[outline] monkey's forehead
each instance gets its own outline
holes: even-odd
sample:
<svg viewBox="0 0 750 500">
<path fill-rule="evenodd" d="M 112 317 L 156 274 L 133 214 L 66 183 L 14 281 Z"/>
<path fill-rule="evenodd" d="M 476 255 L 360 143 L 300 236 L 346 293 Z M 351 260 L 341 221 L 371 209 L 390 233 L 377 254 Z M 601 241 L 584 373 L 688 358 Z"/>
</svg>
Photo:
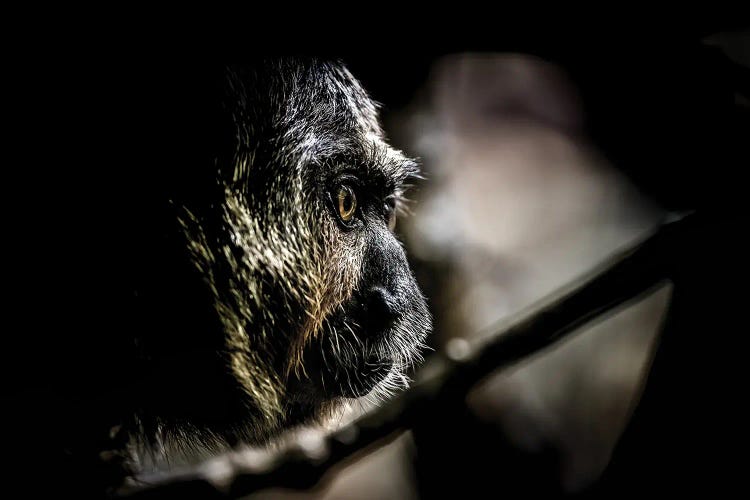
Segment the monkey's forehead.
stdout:
<svg viewBox="0 0 750 500">
<path fill-rule="evenodd" d="M 382 134 L 376 106 L 356 79 L 340 62 L 308 58 L 283 58 L 262 61 L 247 65 L 227 66 L 224 86 L 226 99 L 223 106 L 234 115 L 236 124 L 251 131 L 268 127 L 277 132 L 284 131 L 303 137 L 305 128 L 331 129 L 340 131 L 354 130 L 377 135 Z"/>
<path fill-rule="evenodd" d="M 264 163 L 258 149 L 273 143 L 276 157 L 270 162 L 275 168 L 296 166 L 296 170 L 334 173 L 346 171 L 394 187 L 411 178 L 420 176 L 417 163 L 386 143 L 378 119 L 377 108 L 357 81 L 341 63 L 311 59 L 283 59 L 266 62 L 262 70 L 231 69 L 229 82 L 233 93 L 233 111 L 237 137 L 242 143 L 240 149 L 251 152 L 257 168 Z M 250 91 L 255 84 L 256 92 Z M 241 159 L 240 163 L 249 164 Z"/>
</svg>

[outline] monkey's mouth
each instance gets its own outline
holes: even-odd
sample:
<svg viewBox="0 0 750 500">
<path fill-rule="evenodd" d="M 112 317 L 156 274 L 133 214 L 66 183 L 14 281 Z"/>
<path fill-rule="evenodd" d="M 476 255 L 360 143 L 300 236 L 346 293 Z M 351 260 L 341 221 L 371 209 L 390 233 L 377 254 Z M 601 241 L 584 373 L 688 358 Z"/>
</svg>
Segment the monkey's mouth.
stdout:
<svg viewBox="0 0 750 500">
<path fill-rule="evenodd" d="M 393 301 L 388 293 L 379 288 L 374 288 L 365 297 L 357 295 L 324 322 L 320 334 L 306 348 L 303 354 L 304 374 L 298 374 L 292 384 L 297 402 L 317 403 L 338 398 L 355 398 L 366 396 L 376 388 L 378 397 L 386 396 L 394 390 L 405 387 L 408 381 L 405 373 L 420 356 L 421 340 L 429 329 L 429 318 L 425 310 L 395 307 L 389 304 Z"/>
<path fill-rule="evenodd" d="M 354 398 L 365 396 L 384 380 L 393 369 L 394 363 L 392 358 L 370 343 L 359 339 L 355 342 L 342 336 L 338 336 L 337 332 L 332 332 L 332 336 L 324 338 L 308 348 L 305 354 L 305 373 L 300 380 L 305 395 L 300 395 L 303 400 L 309 398 L 326 400 L 339 397 Z"/>
<path fill-rule="evenodd" d="M 307 347 L 303 355 L 305 372 L 299 376 L 300 390 L 297 396 L 298 400 L 328 400 L 341 397 L 354 398 L 365 396 L 388 377 L 397 367 L 399 355 L 394 349 L 392 340 L 396 335 L 394 322 L 371 321 L 353 308 L 359 309 L 356 302 L 347 311 L 330 318 L 325 322 L 321 335 Z"/>
</svg>

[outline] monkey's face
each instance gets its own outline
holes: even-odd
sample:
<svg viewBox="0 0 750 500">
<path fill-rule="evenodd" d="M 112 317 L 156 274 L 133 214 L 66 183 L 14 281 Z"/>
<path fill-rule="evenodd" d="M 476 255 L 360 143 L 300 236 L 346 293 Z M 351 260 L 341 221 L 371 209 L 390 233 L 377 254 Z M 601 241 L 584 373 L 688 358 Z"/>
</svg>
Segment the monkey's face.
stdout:
<svg viewBox="0 0 750 500">
<path fill-rule="evenodd" d="M 324 174 L 318 188 L 320 220 L 326 221 L 328 238 L 325 244 L 328 254 L 326 261 L 332 264 L 327 291 L 327 307 L 320 310 L 320 316 L 303 330 L 304 345 L 292 358 L 294 373 L 291 386 L 295 403 L 303 405 L 338 397 L 357 397 L 371 394 L 376 399 L 387 396 L 392 390 L 406 386 L 405 372 L 420 356 L 422 342 L 430 327 L 430 320 L 424 300 L 411 273 L 402 247 L 392 232 L 400 206 L 405 183 L 416 174 L 414 164 L 386 146 L 379 139 L 371 138 L 363 144 L 370 152 L 359 157 L 363 160 L 336 161 L 323 168 Z"/>
<path fill-rule="evenodd" d="M 340 399 L 371 395 L 381 397 L 406 384 L 405 372 L 420 358 L 420 349 L 431 326 L 429 312 L 408 265 L 403 248 L 392 231 L 405 189 L 418 174 L 416 164 L 385 143 L 373 104 L 350 74 L 338 65 L 309 62 L 283 62 L 246 70 L 229 71 L 224 106 L 233 141 L 230 154 L 218 157 L 220 196 L 199 214 L 187 206 L 182 219 L 193 259 L 212 293 L 224 340 L 221 355 L 248 413 L 254 439 L 262 439 L 285 426 L 314 418 Z"/>
</svg>

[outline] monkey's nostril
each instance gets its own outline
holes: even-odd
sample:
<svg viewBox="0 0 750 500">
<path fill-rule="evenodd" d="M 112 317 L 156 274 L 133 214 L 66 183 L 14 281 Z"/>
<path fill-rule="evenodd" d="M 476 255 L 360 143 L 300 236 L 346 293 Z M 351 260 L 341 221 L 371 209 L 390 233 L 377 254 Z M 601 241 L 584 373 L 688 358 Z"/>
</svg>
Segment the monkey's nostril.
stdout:
<svg viewBox="0 0 750 500">
<path fill-rule="evenodd" d="M 398 308 L 396 298 L 384 288 L 379 286 L 374 286 L 369 289 L 364 302 L 367 325 L 372 331 L 377 332 L 384 330 L 389 327 L 398 318 Z"/>
</svg>

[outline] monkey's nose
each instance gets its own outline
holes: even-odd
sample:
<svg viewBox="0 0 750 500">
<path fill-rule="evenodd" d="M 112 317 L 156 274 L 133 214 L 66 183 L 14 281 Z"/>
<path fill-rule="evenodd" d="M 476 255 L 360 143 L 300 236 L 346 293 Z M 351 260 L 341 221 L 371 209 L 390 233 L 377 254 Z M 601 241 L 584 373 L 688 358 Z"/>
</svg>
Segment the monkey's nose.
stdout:
<svg viewBox="0 0 750 500">
<path fill-rule="evenodd" d="M 376 335 L 390 328 L 399 315 L 399 309 L 396 297 L 381 286 L 374 286 L 369 289 L 365 298 L 364 305 L 366 316 L 367 329 Z"/>
</svg>

